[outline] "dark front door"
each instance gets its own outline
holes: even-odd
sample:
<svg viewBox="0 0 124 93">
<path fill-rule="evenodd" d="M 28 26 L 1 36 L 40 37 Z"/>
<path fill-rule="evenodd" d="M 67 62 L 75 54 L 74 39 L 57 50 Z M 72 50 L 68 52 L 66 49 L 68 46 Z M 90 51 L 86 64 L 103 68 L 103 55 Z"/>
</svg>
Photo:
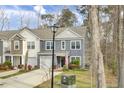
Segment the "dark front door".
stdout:
<svg viewBox="0 0 124 93">
<path fill-rule="evenodd" d="M 62 68 L 65 64 L 65 57 L 61 57 L 61 66 Z"/>
<path fill-rule="evenodd" d="M 57 56 L 57 66 L 59 67 L 63 67 L 65 64 L 65 57 Z"/>
</svg>

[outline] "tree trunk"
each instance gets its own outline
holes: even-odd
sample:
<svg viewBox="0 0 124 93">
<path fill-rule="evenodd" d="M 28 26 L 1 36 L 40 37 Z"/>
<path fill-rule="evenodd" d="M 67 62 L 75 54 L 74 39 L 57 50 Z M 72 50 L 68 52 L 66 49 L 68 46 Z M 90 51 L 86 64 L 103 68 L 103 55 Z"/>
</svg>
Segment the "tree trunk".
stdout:
<svg viewBox="0 0 124 93">
<path fill-rule="evenodd" d="M 103 55 L 101 51 L 100 42 L 100 33 L 99 29 L 100 31 L 99 27 L 98 14 L 98 9 L 97 11 L 98 6 L 93 6 L 95 5 L 91 6 L 91 13 L 92 19 L 91 17 L 92 28 L 92 32 L 93 44 L 93 48 L 94 58 L 93 62 L 96 74 L 96 83 L 98 88 L 102 88 L 106 87 L 105 77 L 104 68 L 103 59 Z"/>
<path fill-rule="evenodd" d="M 118 26 L 117 24 L 118 28 L 117 26 L 118 30 L 118 35 L 117 33 L 118 37 L 118 64 L 119 62 L 118 67 L 118 87 L 123 88 L 124 88 L 124 10 L 123 6 L 118 6 Z M 123 15 L 121 15 L 121 11 L 123 11 Z"/>
</svg>

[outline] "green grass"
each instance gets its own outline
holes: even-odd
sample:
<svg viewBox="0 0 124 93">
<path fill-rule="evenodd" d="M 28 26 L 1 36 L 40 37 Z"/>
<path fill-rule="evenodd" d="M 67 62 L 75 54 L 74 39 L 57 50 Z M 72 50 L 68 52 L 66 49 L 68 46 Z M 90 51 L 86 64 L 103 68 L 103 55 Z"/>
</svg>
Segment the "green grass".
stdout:
<svg viewBox="0 0 124 93">
<path fill-rule="evenodd" d="M 59 88 L 62 86 L 60 85 L 61 79 L 61 75 L 64 74 L 75 74 L 76 76 L 76 84 L 77 88 L 91 88 L 91 87 L 95 88 L 96 87 L 95 82 L 94 84 L 95 79 L 93 79 L 93 83 L 91 86 L 91 75 L 89 70 L 67 70 L 69 71 L 64 71 L 62 74 L 55 76 L 54 81 L 54 88 Z M 106 75 L 107 87 L 116 87 L 117 86 L 116 82 L 117 83 L 115 79 L 115 76 L 107 72 Z M 50 80 L 47 81 L 35 87 L 36 88 L 50 88 L 51 83 Z"/>
<path fill-rule="evenodd" d="M 55 88 L 59 88 L 62 86 L 60 85 L 61 79 L 61 75 L 64 74 L 75 74 L 76 76 L 76 84 L 77 88 L 90 88 L 91 86 L 90 77 L 90 73 L 87 73 L 90 71 L 82 70 L 67 70 L 69 71 L 64 71 L 62 74 L 55 76 L 54 81 L 54 86 Z M 50 88 L 50 80 L 47 81 L 35 87 L 38 88 Z"/>
</svg>

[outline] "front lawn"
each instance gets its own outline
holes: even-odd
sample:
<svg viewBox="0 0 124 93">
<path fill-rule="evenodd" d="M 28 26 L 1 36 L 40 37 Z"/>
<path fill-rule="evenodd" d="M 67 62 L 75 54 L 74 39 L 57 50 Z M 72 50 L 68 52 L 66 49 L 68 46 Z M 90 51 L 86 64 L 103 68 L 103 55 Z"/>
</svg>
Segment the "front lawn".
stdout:
<svg viewBox="0 0 124 93">
<path fill-rule="evenodd" d="M 62 86 L 60 85 L 61 79 L 61 75 L 64 74 L 75 74 L 76 76 L 76 84 L 77 88 L 88 88 L 95 87 L 95 84 L 93 82 L 95 81 L 94 78 L 92 84 L 91 81 L 91 72 L 88 70 L 67 70 L 69 71 L 64 71 L 62 74 L 58 75 L 54 78 L 54 86 L 55 88 L 59 88 Z M 106 75 L 107 73 L 106 77 L 107 83 L 107 87 L 116 87 L 117 86 L 116 83 L 117 83 L 114 75 L 111 74 L 107 72 Z M 35 87 L 36 88 L 50 88 L 50 83 L 51 85 L 50 80 L 47 81 Z"/>
</svg>

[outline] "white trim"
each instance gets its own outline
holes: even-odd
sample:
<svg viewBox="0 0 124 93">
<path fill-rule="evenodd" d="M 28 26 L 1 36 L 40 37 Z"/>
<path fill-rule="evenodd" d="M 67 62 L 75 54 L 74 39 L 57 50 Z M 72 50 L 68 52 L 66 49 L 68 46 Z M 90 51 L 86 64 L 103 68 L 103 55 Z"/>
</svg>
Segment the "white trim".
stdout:
<svg viewBox="0 0 124 93">
<path fill-rule="evenodd" d="M 71 40 L 70 43 L 70 50 L 81 50 L 81 46 L 82 48 L 81 44 L 81 40 Z M 76 49 L 76 42 L 79 42 L 80 44 L 80 48 L 78 49 Z M 75 42 L 75 49 L 72 49 L 72 42 Z"/>
<path fill-rule="evenodd" d="M 20 45 L 19 40 L 14 40 L 14 50 L 20 50 Z M 18 49 L 15 48 L 15 44 L 17 41 L 18 45 Z"/>
<path fill-rule="evenodd" d="M 83 37 L 81 35 L 73 31 L 72 29 L 68 28 L 67 27 L 66 31 L 69 31 L 73 33 L 79 37 Z"/>
<path fill-rule="evenodd" d="M 51 42 L 54 42 L 52 41 L 45 41 L 45 50 L 52 50 L 51 47 Z M 50 42 L 50 49 L 47 49 L 47 42 Z M 55 41 L 54 44 L 54 51 L 56 47 Z"/>
<path fill-rule="evenodd" d="M 73 57 L 77 58 L 75 57 L 79 57 L 80 61 L 80 66 L 81 64 L 81 56 L 70 56 L 70 63 L 72 61 L 71 58 Z"/>
<path fill-rule="evenodd" d="M 39 37 L 31 31 L 27 29 L 24 29 L 19 32 L 20 34 L 24 31 L 27 31 L 37 38 L 40 39 L 40 37 Z"/>
<path fill-rule="evenodd" d="M 80 38 L 55 38 L 55 40 L 74 40 L 85 39 L 82 37 Z M 45 40 L 52 41 L 52 37 L 51 39 L 39 39 L 41 40 Z"/>
<path fill-rule="evenodd" d="M 67 41 L 63 40 L 61 42 L 61 50 L 66 50 L 66 42 Z M 64 42 L 64 49 L 62 46 L 62 42 Z"/>
<path fill-rule="evenodd" d="M 57 36 L 56 34 L 56 38 L 60 38 L 58 37 L 61 33 L 65 33 L 63 32 L 66 31 L 64 32 L 68 31 L 76 35 L 77 37 L 75 38 L 82 38 L 82 36 L 75 32 L 71 29 L 70 28 L 66 28 L 66 29 L 58 34 Z"/>
<path fill-rule="evenodd" d="M 85 62 L 86 64 L 85 59 L 86 54 L 85 56 L 86 53 L 85 52 L 85 44 L 86 46 L 85 41 L 85 37 L 83 40 L 83 67 L 85 67 Z"/>
<path fill-rule="evenodd" d="M 8 39 L 10 40 L 16 36 L 19 36 L 21 39 L 20 40 L 26 39 L 24 37 L 17 33 L 16 33 L 11 37 Z"/>
</svg>

